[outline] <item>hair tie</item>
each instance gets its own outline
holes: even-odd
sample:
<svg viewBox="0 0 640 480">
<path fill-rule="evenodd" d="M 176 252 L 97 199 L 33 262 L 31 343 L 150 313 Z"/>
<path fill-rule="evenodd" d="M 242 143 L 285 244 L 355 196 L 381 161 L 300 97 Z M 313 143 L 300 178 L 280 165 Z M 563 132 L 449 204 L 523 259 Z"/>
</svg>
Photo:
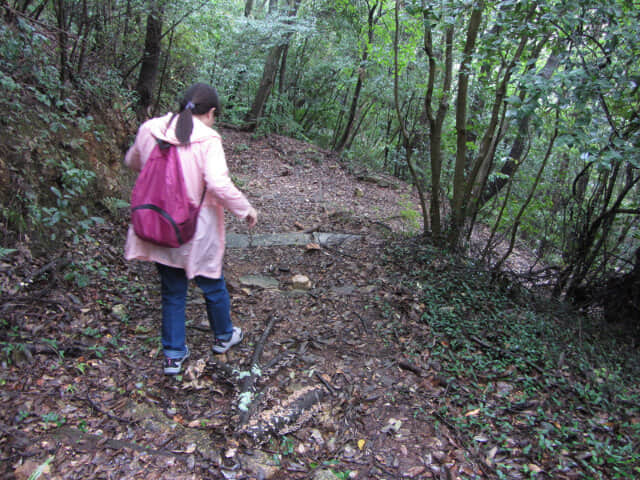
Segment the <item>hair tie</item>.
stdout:
<svg viewBox="0 0 640 480">
<path fill-rule="evenodd" d="M 186 105 L 185 104 L 185 109 L 189 110 L 193 110 L 195 108 L 195 104 L 191 101 L 188 101 Z"/>
</svg>

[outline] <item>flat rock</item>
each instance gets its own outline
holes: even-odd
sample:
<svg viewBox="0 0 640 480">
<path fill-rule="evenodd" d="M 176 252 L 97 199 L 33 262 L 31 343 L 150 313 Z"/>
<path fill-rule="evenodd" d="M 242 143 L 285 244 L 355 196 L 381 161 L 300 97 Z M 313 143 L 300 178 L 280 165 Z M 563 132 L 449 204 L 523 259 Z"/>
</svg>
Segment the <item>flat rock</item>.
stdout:
<svg viewBox="0 0 640 480">
<path fill-rule="evenodd" d="M 288 233 L 258 234 L 249 234 L 227 233 L 226 238 L 226 244 L 227 248 L 244 248 L 261 247 L 284 246 L 305 246 L 311 243 L 315 243 L 323 246 L 338 245 L 347 241 L 359 239 L 360 235 L 333 233 L 314 232 L 312 233 L 290 232 Z"/>
<path fill-rule="evenodd" d="M 251 287 L 256 287 L 268 289 L 277 289 L 279 286 L 279 281 L 271 277 L 260 275 L 247 275 L 239 278 L 240 283 L 244 286 Z"/>
</svg>

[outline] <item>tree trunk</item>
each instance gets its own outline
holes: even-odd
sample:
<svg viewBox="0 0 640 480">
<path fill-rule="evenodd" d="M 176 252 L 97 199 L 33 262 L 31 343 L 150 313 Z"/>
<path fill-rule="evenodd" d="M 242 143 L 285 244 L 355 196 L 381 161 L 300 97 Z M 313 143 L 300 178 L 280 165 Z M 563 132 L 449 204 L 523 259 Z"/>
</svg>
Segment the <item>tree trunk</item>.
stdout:
<svg viewBox="0 0 640 480">
<path fill-rule="evenodd" d="M 374 27 L 381 15 L 382 1 L 375 1 L 368 11 L 367 36 L 367 41 L 364 47 L 359 68 L 357 69 L 358 77 L 356 85 L 349 109 L 349 113 L 345 127 L 341 136 L 337 143 L 334 145 L 334 149 L 339 153 L 343 151 L 348 142 L 353 130 L 358 110 L 358 104 L 366 73 L 366 65 L 369 55 L 369 49 L 373 39 Z M 377 17 L 375 11 L 378 10 Z"/>
<path fill-rule="evenodd" d="M 477 202 L 479 207 L 485 204 L 501 191 L 502 188 L 508 183 L 510 178 L 515 174 L 521 162 L 522 155 L 524 151 L 528 132 L 529 124 L 532 115 L 531 113 L 519 119 L 518 126 L 518 133 L 512 144 L 508 157 L 500 172 L 502 175 L 495 177 L 484 189 Z M 560 59 L 557 54 L 553 54 L 548 59 L 539 75 L 546 80 L 549 80 L 559 65 Z"/>
<path fill-rule="evenodd" d="M 244 15 L 245 17 L 249 17 L 251 13 L 253 6 L 253 0 L 246 0 L 245 4 Z"/>
<path fill-rule="evenodd" d="M 288 54 L 289 48 L 289 44 L 286 44 L 283 52 L 281 58 L 281 63 L 279 73 L 278 92 L 281 96 L 284 94 L 285 86 L 286 71 Z"/>
<path fill-rule="evenodd" d="M 32 12 L 30 16 L 35 20 L 38 20 L 40 16 L 44 10 L 49 0 L 44 0 L 40 2 L 40 3 Z"/>
<path fill-rule="evenodd" d="M 151 104 L 155 82 L 158 74 L 160 60 L 163 18 L 163 13 L 160 3 L 152 0 L 150 6 L 150 11 L 147 18 L 147 25 L 144 52 L 136 88 L 139 97 L 137 113 L 140 120 L 146 118 L 148 110 Z"/>
<path fill-rule="evenodd" d="M 67 29 L 67 10 L 64 0 L 59 0 L 55 1 L 57 25 L 58 31 L 57 31 L 59 55 L 59 78 L 62 85 L 70 78 L 68 60 L 68 47 L 67 42 L 68 38 Z"/>
<path fill-rule="evenodd" d="M 449 246 L 454 250 L 459 247 L 460 234 L 464 219 L 464 206 L 463 201 L 466 188 L 465 172 L 467 153 L 467 109 L 469 78 L 469 70 L 471 66 L 471 59 L 478 33 L 482 17 L 483 2 L 479 2 L 472 12 L 467 30 L 467 35 L 458 77 L 458 91 L 456 109 L 456 130 L 457 134 L 456 157 L 454 176 L 451 226 L 449 234 Z"/>
<path fill-rule="evenodd" d="M 288 33 L 284 35 L 281 43 L 272 47 L 268 53 L 261 81 L 253 103 L 250 110 L 247 113 L 244 120 L 249 129 L 255 129 L 274 86 L 281 58 L 287 47 L 292 34 Z M 301 0 L 292 0 L 291 9 L 288 17 L 292 18 L 296 16 Z"/>
<path fill-rule="evenodd" d="M 520 40 L 519 46 L 510 63 L 504 70 L 504 75 L 496 89 L 490 120 L 480 143 L 478 154 L 466 183 L 466 188 L 463 200 L 465 206 L 467 218 L 475 215 L 477 202 L 477 198 L 481 193 L 492 166 L 496 146 L 500 137 L 501 126 L 504 122 L 505 109 L 504 100 L 513 70 L 518 62 L 529 39 L 528 35 L 523 35 Z"/>
<path fill-rule="evenodd" d="M 262 115 L 264 108 L 273 88 L 278 70 L 281 56 L 285 48 L 285 44 L 277 45 L 271 48 L 265 62 L 262 79 L 250 111 L 246 114 L 245 121 L 251 129 L 255 128 L 259 119 Z"/>
<path fill-rule="evenodd" d="M 430 26 L 430 18 L 425 10 L 424 17 L 425 33 L 424 48 L 429 60 L 429 74 L 427 91 L 425 95 L 425 115 L 429 124 L 429 148 L 431 168 L 431 193 L 430 206 L 431 232 L 436 243 L 441 239 L 442 233 L 441 206 L 440 201 L 441 179 L 441 173 L 443 161 L 442 146 L 443 125 L 449 108 L 449 94 L 452 83 L 453 55 L 453 39 L 454 31 L 452 25 L 445 30 L 445 48 L 444 69 L 442 81 L 442 90 L 437 111 L 433 111 L 433 98 L 437 69 L 438 60 L 434 51 Z"/>
</svg>

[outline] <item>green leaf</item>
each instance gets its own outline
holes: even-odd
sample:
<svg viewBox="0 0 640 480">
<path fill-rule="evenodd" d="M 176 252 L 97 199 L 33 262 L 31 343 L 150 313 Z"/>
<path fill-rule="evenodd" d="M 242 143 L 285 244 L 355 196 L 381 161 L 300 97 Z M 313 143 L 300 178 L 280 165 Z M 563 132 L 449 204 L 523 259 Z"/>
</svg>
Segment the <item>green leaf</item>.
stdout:
<svg viewBox="0 0 640 480">
<path fill-rule="evenodd" d="M 0 247 L 0 259 L 2 259 L 17 251 L 16 249 L 6 248 Z"/>
</svg>

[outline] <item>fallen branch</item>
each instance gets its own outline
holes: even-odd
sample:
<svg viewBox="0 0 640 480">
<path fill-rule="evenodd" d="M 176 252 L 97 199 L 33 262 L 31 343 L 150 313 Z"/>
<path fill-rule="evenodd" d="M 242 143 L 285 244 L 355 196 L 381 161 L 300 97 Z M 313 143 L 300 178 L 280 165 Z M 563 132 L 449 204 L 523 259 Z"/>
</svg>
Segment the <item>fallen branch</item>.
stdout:
<svg viewBox="0 0 640 480">
<path fill-rule="evenodd" d="M 91 397 L 89 393 L 87 393 L 86 397 L 76 396 L 80 400 L 86 401 L 90 406 L 94 410 L 99 413 L 112 419 L 124 424 L 131 425 L 138 422 L 137 420 L 133 420 L 122 418 L 118 416 L 113 414 L 109 411 L 102 409 Z"/>
<path fill-rule="evenodd" d="M 256 344 L 252 358 L 251 365 L 257 365 L 259 362 L 263 352 L 266 339 L 278 318 L 276 315 L 273 315 L 270 320 L 266 328 L 260 338 Z"/>
<path fill-rule="evenodd" d="M 253 400 L 253 392 L 257 379 L 261 374 L 259 363 L 262 355 L 267 338 L 271 330 L 278 319 L 277 315 L 273 315 L 264 331 L 256 344 L 250 365 L 248 374 L 242 377 L 239 386 L 240 409 L 241 411 L 239 421 L 240 426 L 244 425 L 248 420 L 251 412 L 250 405 Z"/>
<path fill-rule="evenodd" d="M 22 285 L 27 286 L 34 282 L 38 278 L 46 273 L 52 272 L 54 275 L 57 271 L 61 270 L 69 264 L 71 263 L 71 258 L 67 257 L 58 257 L 34 272 L 25 279 L 22 283 Z"/>
<path fill-rule="evenodd" d="M 302 425 L 312 418 L 326 392 L 323 386 L 306 386 L 295 392 L 287 399 L 269 410 L 263 411 L 259 418 L 255 418 L 250 421 L 243 430 L 243 432 L 258 441 L 262 440 L 271 435 L 283 435 L 291 433 L 302 427 Z"/>
<path fill-rule="evenodd" d="M 323 222 L 321 222 L 319 223 L 306 229 L 302 230 L 303 231 L 301 232 L 306 234 L 315 232 L 321 228 L 323 224 Z"/>
<path fill-rule="evenodd" d="M 511 356 L 518 356 L 516 353 L 510 350 L 506 350 L 491 344 L 490 344 L 476 336 L 471 336 L 470 338 L 477 343 L 485 348 L 489 348 L 500 353 L 504 355 L 507 354 Z M 541 375 L 545 374 L 544 370 L 540 367 L 532 362 L 524 358 L 521 359 L 528 365 L 538 371 Z"/>
<path fill-rule="evenodd" d="M 407 370 L 415 374 L 419 377 L 423 377 L 424 373 L 421 369 L 410 362 L 405 360 L 402 360 L 398 362 L 398 366 L 402 369 Z"/>
<path fill-rule="evenodd" d="M 334 387 L 317 372 L 316 371 L 316 376 L 327 389 L 328 389 L 332 396 L 336 396 L 337 394 Z"/>
</svg>

